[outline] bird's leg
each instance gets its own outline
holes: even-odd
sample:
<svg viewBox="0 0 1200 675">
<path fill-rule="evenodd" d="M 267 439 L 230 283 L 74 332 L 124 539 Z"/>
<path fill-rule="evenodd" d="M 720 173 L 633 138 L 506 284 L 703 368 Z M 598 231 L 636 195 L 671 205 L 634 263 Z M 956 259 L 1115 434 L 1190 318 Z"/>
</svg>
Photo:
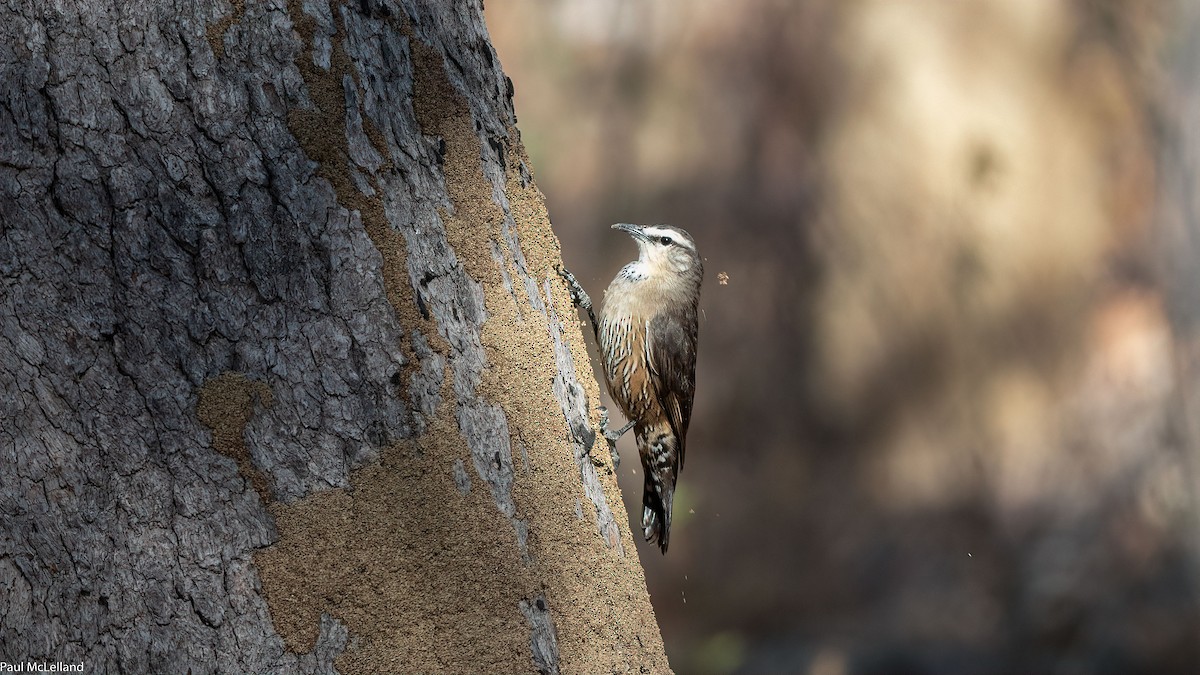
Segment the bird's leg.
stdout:
<svg viewBox="0 0 1200 675">
<path fill-rule="evenodd" d="M 601 405 L 599 409 L 602 433 L 608 443 L 614 471 L 619 468 L 620 458 L 617 448 L 617 440 L 635 425 L 635 421 L 630 421 L 623 427 L 616 431 L 609 429 L 609 420 L 607 408 Z"/>
<path fill-rule="evenodd" d="M 599 328 L 597 320 L 593 310 L 593 304 L 590 297 L 572 273 L 568 270 L 559 266 L 555 266 L 558 274 L 563 277 L 568 287 L 573 304 L 578 307 L 584 309 L 587 313 L 592 325 L 594 333 L 598 341 L 599 333 Z"/>
<path fill-rule="evenodd" d="M 572 302 L 577 306 L 585 309 L 589 309 L 593 306 L 590 297 L 586 292 L 573 274 L 568 270 L 560 266 L 556 266 L 556 271 L 566 282 L 571 295 Z"/>
</svg>

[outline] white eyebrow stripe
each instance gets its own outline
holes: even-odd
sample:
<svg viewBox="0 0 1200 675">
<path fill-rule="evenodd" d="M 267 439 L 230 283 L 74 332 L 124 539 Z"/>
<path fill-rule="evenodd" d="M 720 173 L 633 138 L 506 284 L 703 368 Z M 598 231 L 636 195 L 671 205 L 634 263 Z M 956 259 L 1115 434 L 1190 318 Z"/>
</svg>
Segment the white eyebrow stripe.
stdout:
<svg viewBox="0 0 1200 675">
<path fill-rule="evenodd" d="M 648 237 L 655 238 L 666 236 L 671 238 L 673 242 L 684 246 L 690 249 L 695 250 L 694 244 L 678 232 L 670 229 L 654 226 L 648 226 L 643 229 L 643 234 Z"/>
</svg>

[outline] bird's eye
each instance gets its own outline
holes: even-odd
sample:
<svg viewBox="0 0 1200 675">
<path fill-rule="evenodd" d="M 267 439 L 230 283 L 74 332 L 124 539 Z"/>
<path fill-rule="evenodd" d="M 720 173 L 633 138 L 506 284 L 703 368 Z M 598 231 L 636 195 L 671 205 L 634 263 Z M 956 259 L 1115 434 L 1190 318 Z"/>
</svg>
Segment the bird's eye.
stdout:
<svg viewBox="0 0 1200 675">
<path fill-rule="evenodd" d="M 660 243 L 664 245 L 668 245 L 672 244 L 672 239 L 668 236 L 663 236 L 659 239 Z"/>
</svg>

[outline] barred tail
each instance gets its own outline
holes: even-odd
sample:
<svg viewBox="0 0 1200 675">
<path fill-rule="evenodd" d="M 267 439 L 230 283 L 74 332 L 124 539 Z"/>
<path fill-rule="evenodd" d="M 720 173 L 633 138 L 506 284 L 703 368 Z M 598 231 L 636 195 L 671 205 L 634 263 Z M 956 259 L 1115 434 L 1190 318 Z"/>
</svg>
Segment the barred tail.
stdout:
<svg viewBox="0 0 1200 675">
<path fill-rule="evenodd" d="M 670 530 L 672 519 L 672 505 L 678 467 L 675 437 L 665 434 L 659 434 L 654 438 L 654 442 L 648 442 L 639 437 L 639 449 L 645 473 L 642 526 L 645 539 L 648 543 L 657 543 L 664 555 L 668 549 Z"/>
<path fill-rule="evenodd" d="M 657 543 L 664 555 L 668 548 L 672 511 L 673 487 L 664 486 L 661 497 L 654 492 L 652 481 L 648 479 L 645 484 L 643 500 L 643 517 L 642 522 L 645 540 L 649 543 Z"/>
</svg>

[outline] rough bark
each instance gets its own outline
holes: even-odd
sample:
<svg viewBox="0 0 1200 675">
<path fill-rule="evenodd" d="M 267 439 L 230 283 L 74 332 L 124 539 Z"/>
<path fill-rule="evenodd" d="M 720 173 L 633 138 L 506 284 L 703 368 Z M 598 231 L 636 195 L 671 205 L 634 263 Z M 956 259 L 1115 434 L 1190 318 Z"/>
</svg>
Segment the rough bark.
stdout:
<svg viewBox="0 0 1200 675">
<path fill-rule="evenodd" d="M 477 2 L 279 0 L 100 2 L 0 0 L 0 515 L 0 661 L 84 662 L 87 672 L 664 672 L 666 659 L 607 454 L 591 455 L 597 395 L 574 313 L 553 269 L 560 252 L 516 134 L 509 83 L 496 61 Z"/>
</svg>

